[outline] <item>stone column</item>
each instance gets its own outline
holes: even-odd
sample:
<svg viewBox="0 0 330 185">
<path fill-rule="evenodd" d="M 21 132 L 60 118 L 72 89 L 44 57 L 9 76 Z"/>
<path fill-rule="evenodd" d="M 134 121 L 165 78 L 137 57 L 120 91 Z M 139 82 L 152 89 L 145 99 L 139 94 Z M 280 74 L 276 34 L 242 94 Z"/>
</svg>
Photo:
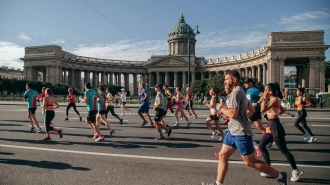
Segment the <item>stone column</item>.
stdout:
<svg viewBox="0 0 330 185">
<path fill-rule="evenodd" d="M 70 86 L 74 87 L 75 85 L 75 69 L 72 68 L 70 71 L 71 71 L 70 74 L 71 72 L 71 77 Z"/>
<path fill-rule="evenodd" d="M 130 88 L 129 83 L 130 85 L 129 80 L 129 73 L 125 73 L 124 76 L 125 81 L 124 85 L 125 83 L 125 88 L 129 90 L 130 90 Z"/>
<path fill-rule="evenodd" d="M 114 78 L 114 83 L 112 83 L 116 86 L 118 86 L 118 74 L 116 73 L 113 74 Z"/>
<path fill-rule="evenodd" d="M 256 78 L 255 70 L 255 66 L 252 66 L 251 69 L 252 73 L 250 74 L 252 74 L 252 78 Z"/>
<path fill-rule="evenodd" d="M 271 59 L 270 57 L 268 68 L 268 82 L 278 82 L 281 88 L 285 87 L 284 86 L 284 64 L 285 58 L 281 58 L 273 57 Z"/>
<path fill-rule="evenodd" d="M 263 83 L 261 77 L 262 76 L 261 73 L 261 67 L 259 64 L 257 67 L 257 77 L 259 82 Z"/>
<path fill-rule="evenodd" d="M 169 76 L 168 72 L 165 72 L 165 85 L 166 83 L 169 87 L 170 85 L 169 80 Z"/>
<path fill-rule="evenodd" d="M 66 80 L 67 82 L 66 77 L 66 68 L 65 67 L 61 70 L 63 71 L 62 74 L 63 72 L 62 76 L 63 75 L 62 79 L 62 83 L 65 84 L 66 84 Z"/>
<path fill-rule="evenodd" d="M 325 59 L 327 58 L 323 57 L 320 57 L 319 60 L 319 72 L 320 70 L 319 74 L 320 90 L 320 92 L 325 92 L 326 87 L 325 86 Z M 330 85 L 328 86 L 329 88 L 330 86 Z M 330 92 L 329 89 L 328 92 Z"/>
<path fill-rule="evenodd" d="M 113 73 L 111 72 L 107 73 L 109 74 L 109 85 L 113 85 L 114 84 L 113 81 Z"/>
<path fill-rule="evenodd" d="M 63 79 L 63 71 L 61 66 L 57 66 L 58 73 L 57 77 L 58 75 L 57 83 L 62 83 Z"/>
<path fill-rule="evenodd" d="M 94 71 L 93 72 L 93 80 L 92 87 L 94 87 L 94 88 L 98 86 L 98 80 L 99 82 L 98 76 L 98 72 Z"/>
<path fill-rule="evenodd" d="M 91 81 L 90 80 L 90 72 L 86 70 L 84 72 L 84 83 Z"/>
<path fill-rule="evenodd" d="M 135 73 L 133 73 L 133 90 L 132 94 L 134 95 L 138 95 L 138 87 L 137 74 Z"/>
<path fill-rule="evenodd" d="M 81 84 L 81 70 L 76 69 L 75 72 L 75 82 L 74 87 L 79 90 L 80 90 Z"/>
<path fill-rule="evenodd" d="M 68 75 L 66 76 L 68 76 L 67 80 L 67 84 L 70 86 L 72 86 L 71 82 L 72 84 L 72 81 L 73 74 L 72 73 L 72 69 L 69 68 L 67 71 Z M 49 70 L 47 66 L 46 70 L 47 72 L 45 73 L 48 73 Z M 48 75 L 47 75 L 47 79 L 45 80 L 48 80 Z"/>
<path fill-rule="evenodd" d="M 263 65 L 263 81 L 262 82 L 265 86 L 267 83 L 267 82 L 266 79 L 267 81 L 266 76 L 266 67 L 267 69 L 266 64 L 265 62 Z"/>
<path fill-rule="evenodd" d="M 183 89 L 187 83 L 187 72 L 182 72 L 182 74 L 183 80 L 182 78 L 183 82 L 182 87 Z"/>
<path fill-rule="evenodd" d="M 319 87 L 324 86 L 324 82 L 323 84 L 320 84 L 320 71 L 321 73 L 320 66 L 320 57 L 310 57 L 309 60 L 309 88 L 321 88 Z M 324 72 L 324 67 L 323 70 Z"/>
<path fill-rule="evenodd" d="M 152 87 L 153 83 L 152 85 L 152 77 L 153 79 L 152 74 L 151 72 L 148 72 L 148 88 Z"/>
<path fill-rule="evenodd" d="M 157 78 L 156 82 L 157 80 L 157 84 L 161 84 L 161 81 L 160 72 L 156 72 L 157 76 L 156 78 Z"/>
<path fill-rule="evenodd" d="M 121 79 L 121 73 L 118 73 L 118 82 L 117 86 L 122 86 Z"/>
<path fill-rule="evenodd" d="M 195 80 L 195 72 L 191 72 L 191 82 L 189 83 L 193 83 Z"/>
<path fill-rule="evenodd" d="M 174 85 L 175 87 L 179 87 L 178 78 L 178 72 L 174 72 Z"/>
</svg>

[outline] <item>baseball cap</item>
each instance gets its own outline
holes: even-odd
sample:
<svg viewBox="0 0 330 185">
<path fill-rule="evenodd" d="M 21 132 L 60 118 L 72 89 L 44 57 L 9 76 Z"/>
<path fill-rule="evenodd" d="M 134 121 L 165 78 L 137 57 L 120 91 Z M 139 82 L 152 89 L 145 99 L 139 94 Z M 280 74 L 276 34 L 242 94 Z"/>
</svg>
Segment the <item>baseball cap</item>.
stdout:
<svg viewBox="0 0 330 185">
<path fill-rule="evenodd" d="M 245 83 L 253 83 L 253 80 L 250 78 L 246 78 L 244 82 Z"/>
<path fill-rule="evenodd" d="M 161 84 L 157 84 L 157 86 L 156 84 L 154 88 L 161 88 L 163 86 Z"/>
<path fill-rule="evenodd" d="M 121 91 L 125 91 L 125 88 L 122 88 Z"/>
<path fill-rule="evenodd" d="M 145 84 L 143 83 L 140 85 L 144 88 L 145 88 Z"/>
</svg>

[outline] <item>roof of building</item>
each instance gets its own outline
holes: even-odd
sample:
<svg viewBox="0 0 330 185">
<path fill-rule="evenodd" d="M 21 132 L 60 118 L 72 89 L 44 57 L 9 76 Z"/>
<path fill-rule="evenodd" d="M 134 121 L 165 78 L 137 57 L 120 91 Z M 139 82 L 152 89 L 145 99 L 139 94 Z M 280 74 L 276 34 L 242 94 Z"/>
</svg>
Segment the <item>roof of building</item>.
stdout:
<svg viewBox="0 0 330 185">
<path fill-rule="evenodd" d="M 179 21 L 172 29 L 170 33 L 170 35 L 179 33 L 180 32 L 186 32 L 191 31 L 192 33 L 190 34 L 194 34 L 191 27 L 186 23 L 185 22 L 184 18 L 183 13 L 180 13 L 180 17 Z"/>
</svg>

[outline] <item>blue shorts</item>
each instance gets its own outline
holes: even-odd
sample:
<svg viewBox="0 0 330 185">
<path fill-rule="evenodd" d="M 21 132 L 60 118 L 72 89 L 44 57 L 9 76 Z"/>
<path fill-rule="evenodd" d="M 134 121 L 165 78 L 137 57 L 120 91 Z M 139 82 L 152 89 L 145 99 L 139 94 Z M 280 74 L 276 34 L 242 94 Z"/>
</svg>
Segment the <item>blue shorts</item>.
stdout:
<svg viewBox="0 0 330 185">
<path fill-rule="evenodd" d="M 230 131 L 228 131 L 225 136 L 223 143 L 224 144 L 235 148 L 239 151 L 240 155 L 245 156 L 249 155 L 254 153 L 254 149 L 253 145 L 252 136 L 242 135 L 237 136 L 233 135 L 231 135 Z"/>
<path fill-rule="evenodd" d="M 138 111 L 138 113 L 149 113 L 149 108 L 150 108 L 149 104 L 142 104 Z"/>
</svg>

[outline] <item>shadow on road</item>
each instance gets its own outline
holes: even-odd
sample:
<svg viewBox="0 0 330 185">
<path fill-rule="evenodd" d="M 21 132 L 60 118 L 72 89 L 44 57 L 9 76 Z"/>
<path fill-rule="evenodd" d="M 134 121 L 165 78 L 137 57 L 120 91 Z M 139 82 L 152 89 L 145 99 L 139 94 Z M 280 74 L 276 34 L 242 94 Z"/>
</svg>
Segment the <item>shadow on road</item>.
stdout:
<svg viewBox="0 0 330 185">
<path fill-rule="evenodd" d="M 303 178 L 299 179 L 299 184 L 329 184 L 330 180 L 330 179 L 323 179 L 307 178 Z"/>
<path fill-rule="evenodd" d="M 0 152 L 0 155 L 14 155 L 14 153 L 2 152 Z"/>
<path fill-rule="evenodd" d="M 33 167 L 50 169 L 63 170 L 70 169 L 75 170 L 86 171 L 90 170 L 89 168 L 79 167 L 74 167 L 69 164 L 60 162 L 44 161 L 35 161 L 16 159 L 0 159 L 0 163 L 6 164 L 19 165 L 29 166 Z"/>
</svg>

